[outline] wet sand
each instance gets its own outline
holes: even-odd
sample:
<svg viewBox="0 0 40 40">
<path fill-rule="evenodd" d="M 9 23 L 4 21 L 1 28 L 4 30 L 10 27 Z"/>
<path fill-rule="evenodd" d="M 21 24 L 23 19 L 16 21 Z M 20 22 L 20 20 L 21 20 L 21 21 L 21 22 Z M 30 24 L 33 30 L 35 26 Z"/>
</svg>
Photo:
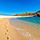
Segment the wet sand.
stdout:
<svg viewBox="0 0 40 40">
<path fill-rule="evenodd" d="M 39 29 L 35 27 L 35 28 L 31 26 L 24 22 L 18 21 L 13 21 L 13 24 L 11 23 L 9 18 L 2 18 L 4 19 L 0 19 L 0 40 L 40 40 L 40 27 Z"/>
</svg>

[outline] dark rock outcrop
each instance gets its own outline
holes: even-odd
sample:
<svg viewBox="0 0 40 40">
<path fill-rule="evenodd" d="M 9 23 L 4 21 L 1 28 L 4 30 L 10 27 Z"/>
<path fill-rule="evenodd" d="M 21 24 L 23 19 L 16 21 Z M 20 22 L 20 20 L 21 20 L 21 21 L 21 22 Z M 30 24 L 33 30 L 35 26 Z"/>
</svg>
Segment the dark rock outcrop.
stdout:
<svg viewBox="0 0 40 40">
<path fill-rule="evenodd" d="M 39 18 L 40 16 L 40 11 L 37 11 L 36 13 Z"/>
</svg>

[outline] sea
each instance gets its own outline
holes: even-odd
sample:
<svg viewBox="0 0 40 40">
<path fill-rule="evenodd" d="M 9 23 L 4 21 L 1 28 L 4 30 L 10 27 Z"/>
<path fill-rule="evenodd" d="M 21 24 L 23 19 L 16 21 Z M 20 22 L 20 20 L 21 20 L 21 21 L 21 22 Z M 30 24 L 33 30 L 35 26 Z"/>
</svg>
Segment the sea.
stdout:
<svg viewBox="0 0 40 40">
<path fill-rule="evenodd" d="M 40 17 L 22 17 L 17 19 L 21 20 L 26 21 L 38 24 L 40 24 Z"/>
<path fill-rule="evenodd" d="M 34 27 L 40 27 L 40 17 L 20 17 L 22 18 L 17 18 L 17 19 L 25 22 L 29 25 L 33 26 Z"/>
<path fill-rule="evenodd" d="M 39 29 L 40 25 L 40 17 L 21 17 L 19 18 L 13 18 L 11 19 L 11 23 L 16 23 L 14 22 L 19 21 L 27 24 L 33 27 L 38 27 Z"/>
</svg>

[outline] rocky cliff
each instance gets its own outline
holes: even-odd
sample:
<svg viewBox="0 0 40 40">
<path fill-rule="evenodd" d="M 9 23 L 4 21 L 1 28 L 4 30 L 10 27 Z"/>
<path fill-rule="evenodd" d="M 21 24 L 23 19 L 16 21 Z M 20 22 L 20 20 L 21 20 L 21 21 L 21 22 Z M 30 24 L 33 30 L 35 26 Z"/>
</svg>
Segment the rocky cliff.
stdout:
<svg viewBox="0 0 40 40">
<path fill-rule="evenodd" d="M 19 14 L 14 15 L 16 16 L 36 16 L 40 17 L 40 11 L 38 11 L 34 13 L 29 13 Z"/>
</svg>

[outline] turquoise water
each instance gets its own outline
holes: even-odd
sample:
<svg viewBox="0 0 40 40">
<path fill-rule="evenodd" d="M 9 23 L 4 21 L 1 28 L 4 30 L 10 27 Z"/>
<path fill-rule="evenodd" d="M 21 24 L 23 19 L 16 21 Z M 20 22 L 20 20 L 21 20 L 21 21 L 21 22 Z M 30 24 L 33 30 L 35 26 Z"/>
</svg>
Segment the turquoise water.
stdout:
<svg viewBox="0 0 40 40">
<path fill-rule="evenodd" d="M 30 26 L 34 27 L 38 29 L 40 28 L 40 17 L 22 17 L 20 18 L 12 18 L 11 17 L 10 22 L 12 25 L 16 24 L 14 25 L 19 25 L 15 23 L 18 23 L 16 22 L 20 21 L 18 22 L 21 23 L 19 22 L 25 23 Z M 21 25 L 22 24 L 20 24 L 20 25 Z"/>
<path fill-rule="evenodd" d="M 40 24 L 40 17 L 25 17 L 21 18 L 18 18 L 16 19 L 21 20 L 31 22 L 36 24 Z"/>
</svg>

